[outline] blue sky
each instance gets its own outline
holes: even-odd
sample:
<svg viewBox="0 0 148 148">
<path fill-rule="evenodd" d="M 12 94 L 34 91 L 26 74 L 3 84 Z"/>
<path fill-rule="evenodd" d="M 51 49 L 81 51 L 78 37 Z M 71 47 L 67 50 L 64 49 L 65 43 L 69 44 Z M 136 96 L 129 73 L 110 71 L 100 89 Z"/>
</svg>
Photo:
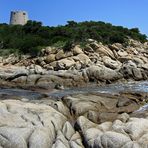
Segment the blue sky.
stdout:
<svg viewBox="0 0 148 148">
<path fill-rule="evenodd" d="M 32 20 L 42 21 L 44 25 L 54 26 L 59 25 L 65 24 L 68 20 L 74 20 L 79 22 L 82 21 L 87 21 L 91 20 L 98 21 L 102 21 L 109 22 L 115 25 L 125 26 L 126 27 L 131 28 L 138 27 L 142 33 L 147 34 L 148 36 L 148 0 L 0 0 L 0 23 L 5 23 L 3 22 L 9 23 L 9 18 L 11 9 L 12 10 L 23 10 L 28 11 L 29 15 L 29 18 Z"/>
</svg>

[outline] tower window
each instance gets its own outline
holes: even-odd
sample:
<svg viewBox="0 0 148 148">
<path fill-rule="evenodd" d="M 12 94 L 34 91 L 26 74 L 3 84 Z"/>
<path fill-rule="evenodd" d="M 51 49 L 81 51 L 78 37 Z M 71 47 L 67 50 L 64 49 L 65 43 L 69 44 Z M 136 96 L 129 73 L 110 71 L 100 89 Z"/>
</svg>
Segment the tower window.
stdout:
<svg viewBox="0 0 148 148">
<path fill-rule="evenodd" d="M 23 13 L 23 15 L 26 15 L 26 13 Z"/>
</svg>

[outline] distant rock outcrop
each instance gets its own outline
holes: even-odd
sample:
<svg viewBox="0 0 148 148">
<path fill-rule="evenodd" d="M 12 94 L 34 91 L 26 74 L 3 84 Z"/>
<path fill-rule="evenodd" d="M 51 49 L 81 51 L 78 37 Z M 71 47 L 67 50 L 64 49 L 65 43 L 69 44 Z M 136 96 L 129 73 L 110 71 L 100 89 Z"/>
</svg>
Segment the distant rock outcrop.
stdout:
<svg viewBox="0 0 148 148">
<path fill-rule="evenodd" d="M 1 72 L 1 78 L 4 80 L 8 80 L 12 82 L 18 83 L 22 82 L 24 84 L 36 84 L 36 85 L 45 83 L 48 84 L 54 84 L 55 82 L 65 86 L 81 86 L 86 84 L 89 82 L 110 83 L 120 80 L 132 80 L 136 81 L 143 80 L 147 80 L 148 76 L 148 44 L 146 43 L 143 44 L 134 40 L 129 40 L 129 46 L 124 46 L 118 43 L 110 45 L 104 45 L 95 41 L 89 42 L 86 46 L 82 48 L 78 45 L 74 46 L 70 51 L 65 51 L 62 49 L 58 49 L 51 47 L 44 48 L 41 52 L 41 56 L 36 58 L 25 58 L 25 56 L 23 60 L 20 60 L 12 54 L 7 58 L 1 58 L 1 65 L 7 65 L 0 68 Z M 9 64 L 10 69 L 9 72 L 4 68 Z M 20 68 L 16 68 L 20 66 Z"/>
</svg>

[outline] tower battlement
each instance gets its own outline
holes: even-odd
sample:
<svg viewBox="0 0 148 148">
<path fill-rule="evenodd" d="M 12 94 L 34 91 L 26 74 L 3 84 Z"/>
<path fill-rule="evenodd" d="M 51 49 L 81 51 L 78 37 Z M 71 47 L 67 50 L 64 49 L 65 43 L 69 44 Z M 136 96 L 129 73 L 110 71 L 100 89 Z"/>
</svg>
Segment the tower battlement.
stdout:
<svg viewBox="0 0 148 148">
<path fill-rule="evenodd" d="M 25 25 L 27 23 L 28 19 L 28 13 L 25 11 L 11 11 L 10 22 L 11 25 Z"/>
</svg>

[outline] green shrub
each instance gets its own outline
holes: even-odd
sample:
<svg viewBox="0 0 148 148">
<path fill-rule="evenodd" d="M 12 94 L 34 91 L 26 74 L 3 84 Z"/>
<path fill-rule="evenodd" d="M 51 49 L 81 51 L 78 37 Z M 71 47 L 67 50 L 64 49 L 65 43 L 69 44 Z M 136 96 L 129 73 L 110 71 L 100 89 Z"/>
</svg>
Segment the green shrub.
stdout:
<svg viewBox="0 0 148 148">
<path fill-rule="evenodd" d="M 55 43 L 51 46 L 58 48 L 63 48 L 65 46 L 66 42 L 64 41 L 59 41 Z"/>
<path fill-rule="evenodd" d="M 63 49 L 66 53 L 66 51 L 70 51 L 73 47 L 74 43 L 73 41 L 68 40 L 63 47 Z"/>
<path fill-rule="evenodd" d="M 42 22 L 32 21 L 28 21 L 28 23 L 27 24 L 23 26 L 19 25 L 14 25 L 0 24 L 0 48 L 5 49 L 11 49 L 18 50 L 19 52 L 27 54 L 38 53 L 38 47 L 43 46 L 55 46 L 59 48 L 63 47 L 65 51 L 70 50 L 73 44 L 81 44 L 81 45 L 85 44 L 85 41 L 90 38 L 99 41 L 97 42 L 101 42 L 104 44 L 110 44 L 118 42 L 119 43 L 125 43 L 127 42 L 127 38 L 130 38 L 143 42 L 147 41 L 147 36 L 143 34 L 141 34 L 138 28 L 133 28 L 131 29 L 125 28 L 121 26 L 113 26 L 112 24 L 103 22 L 87 21 L 78 23 L 74 21 L 68 21 L 67 25 L 62 26 L 52 27 L 46 26 L 42 26 Z M 6 54 L 11 53 L 11 50 L 7 50 L 2 52 Z"/>
<path fill-rule="evenodd" d="M 11 54 L 13 54 L 17 56 L 21 55 L 20 54 L 20 51 L 17 49 L 0 49 L 0 56 L 7 57 Z"/>
</svg>

